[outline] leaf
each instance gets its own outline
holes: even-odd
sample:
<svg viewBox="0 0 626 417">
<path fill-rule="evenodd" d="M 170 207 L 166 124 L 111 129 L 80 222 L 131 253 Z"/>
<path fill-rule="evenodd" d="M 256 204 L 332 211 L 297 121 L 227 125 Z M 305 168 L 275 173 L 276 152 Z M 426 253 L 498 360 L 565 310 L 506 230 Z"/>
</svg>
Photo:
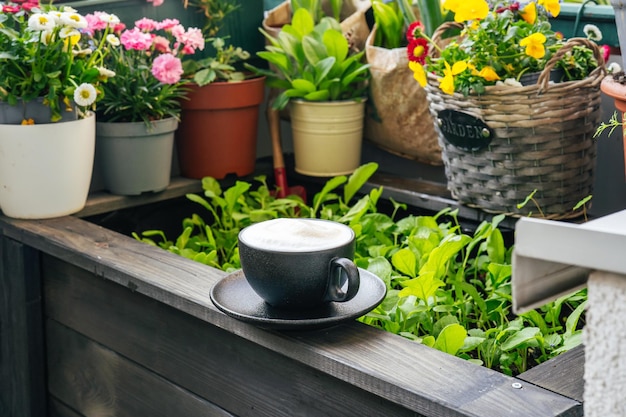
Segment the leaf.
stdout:
<svg viewBox="0 0 626 417">
<path fill-rule="evenodd" d="M 292 84 L 293 88 L 304 91 L 304 92 L 308 93 L 312 92 L 316 90 L 316 85 L 311 82 L 307 80 L 303 79 L 293 79 Z"/>
<path fill-rule="evenodd" d="M 443 281 L 434 278 L 433 273 L 420 275 L 418 278 L 411 279 L 403 282 L 404 289 L 400 290 L 399 296 L 402 297 L 413 295 L 427 303 L 429 298 L 433 296 L 437 290 L 439 288 L 445 285 Z"/>
<path fill-rule="evenodd" d="M 415 255 L 409 248 L 404 248 L 399 250 L 393 254 L 391 260 L 392 264 L 397 270 L 406 275 L 413 278 L 416 276 L 416 269 L 417 261 Z"/>
<path fill-rule="evenodd" d="M 573 334 L 576 330 L 580 316 L 584 312 L 587 302 L 588 301 L 584 301 L 569 315 L 566 321 L 566 334 Z"/>
<path fill-rule="evenodd" d="M 348 179 L 348 181 L 344 188 L 344 203 L 348 204 L 350 201 L 363 186 L 371 177 L 375 173 L 378 168 L 378 164 L 374 162 L 370 162 L 360 166 L 352 173 Z"/>
<path fill-rule="evenodd" d="M 341 31 L 333 30 L 329 30 L 324 33 L 322 40 L 325 47 L 329 56 L 333 57 L 340 63 L 344 61 L 348 55 L 349 50 L 349 46 L 348 42 L 345 37 Z"/>
<path fill-rule="evenodd" d="M 535 341 L 536 343 L 536 337 L 542 333 L 538 327 L 525 327 L 509 336 L 506 340 L 501 346 L 501 349 L 506 352 L 506 351 L 510 351 L 519 347 L 522 345 Z"/>
<path fill-rule="evenodd" d="M 437 338 L 434 347 L 436 349 L 450 354 L 455 355 L 464 344 L 467 334 L 465 328 L 459 324 L 450 324 L 443 329 Z"/>
<path fill-rule="evenodd" d="M 491 261 L 497 263 L 504 263 L 505 254 L 505 250 L 504 241 L 501 231 L 498 229 L 492 229 L 490 233 L 487 238 L 487 252 Z"/>
</svg>

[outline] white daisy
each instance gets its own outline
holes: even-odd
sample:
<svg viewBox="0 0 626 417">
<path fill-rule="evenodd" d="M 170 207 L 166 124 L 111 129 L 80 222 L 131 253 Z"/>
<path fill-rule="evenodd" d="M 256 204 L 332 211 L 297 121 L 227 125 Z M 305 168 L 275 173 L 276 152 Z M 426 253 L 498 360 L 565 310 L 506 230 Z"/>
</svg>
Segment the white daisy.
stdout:
<svg viewBox="0 0 626 417">
<path fill-rule="evenodd" d="M 76 29 L 82 29 L 87 28 L 88 24 L 87 20 L 80 14 L 75 12 L 71 13 L 67 12 L 61 13 L 60 19 L 61 23 Z"/>
<path fill-rule="evenodd" d="M 49 14 L 37 13 L 31 15 L 28 21 L 28 26 L 31 30 L 38 31 L 46 31 L 53 30 L 56 24 L 54 17 Z"/>
<path fill-rule="evenodd" d="M 599 28 L 595 25 L 591 24 L 586 24 L 583 28 L 583 32 L 586 36 L 589 39 L 593 41 L 598 42 L 602 40 L 602 33 Z"/>
<path fill-rule="evenodd" d="M 106 68 L 102 67 L 97 67 L 100 77 L 109 78 L 111 78 L 115 76 L 116 74 L 115 72 Z"/>
<path fill-rule="evenodd" d="M 79 39 L 81 35 L 80 32 L 76 29 L 71 27 L 65 26 L 59 31 L 59 37 L 62 39 L 78 36 Z"/>
<path fill-rule="evenodd" d="M 119 46 L 120 45 L 120 41 L 118 37 L 114 34 L 108 34 L 106 37 L 106 41 L 111 45 L 115 47 Z"/>
<path fill-rule="evenodd" d="M 75 89 L 73 98 L 77 105 L 82 106 L 88 106 L 94 103 L 97 96 L 97 92 L 95 88 L 92 84 L 87 83 L 83 83 Z"/>
<path fill-rule="evenodd" d="M 116 15 L 103 12 L 98 15 L 98 16 L 101 21 L 108 24 L 110 26 L 114 26 L 120 23 L 120 20 Z"/>
</svg>

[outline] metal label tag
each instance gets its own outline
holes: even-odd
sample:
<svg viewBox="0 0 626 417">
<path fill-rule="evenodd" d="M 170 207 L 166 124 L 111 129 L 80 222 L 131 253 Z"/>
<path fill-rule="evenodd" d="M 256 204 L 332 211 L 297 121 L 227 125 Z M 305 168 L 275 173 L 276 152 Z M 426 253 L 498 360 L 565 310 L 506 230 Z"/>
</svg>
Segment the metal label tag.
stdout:
<svg viewBox="0 0 626 417">
<path fill-rule="evenodd" d="M 476 151 L 487 147 L 490 143 L 493 136 L 493 131 L 488 127 L 484 121 L 469 114 L 454 110 L 446 109 L 438 112 L 438 123 L 442 134 L 448 142 L 458 148 L 468 151 Z"/>
</svg>

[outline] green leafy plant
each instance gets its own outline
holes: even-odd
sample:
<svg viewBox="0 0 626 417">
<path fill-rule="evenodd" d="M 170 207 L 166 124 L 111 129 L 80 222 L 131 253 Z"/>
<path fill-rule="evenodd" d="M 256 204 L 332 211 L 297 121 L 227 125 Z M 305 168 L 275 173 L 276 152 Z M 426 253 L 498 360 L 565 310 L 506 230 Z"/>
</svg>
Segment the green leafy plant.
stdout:
<svg viewBox="0 0 626 417">
<path fill-rule="evenodd" d="M 250 58 L 249 52 L 245 51 L 240 47 L 235 47 L 232 45 L 226 46 L 225 38 L 209 38 L 208 40 L 215 50 L 215 56 L 210 56 L 202 59 L 194 60 L 192 59 L 183 61 L 183 68 L 185 76 L 192 78 L 193 82 L 200 86 L 206 85 L 215 81 L 231 81 L 235 82 L 244 80 L 252 75 L 238 69 L 236 65 Z"/>
<path fill-rule="evenodd" d="M 291 99 L 301 99 L 309 101 L 327 101 L 361 99 L 366 96 L 367 87 L 366 82 L 369 77 L 369 65 L 363 61 L 364 52 L 352 53 L 338 21 L 330 16 L 323 17 L 317 25 L 307 8 L 299 8 L 293 15 L 292 23 L 284 26 L 276 38 L 261 29 L 260 30 L 269 42 L 263 51 L 256 52 L 258 56 L 274 66 L 275 70 L 269 70 L 248 66 L 247 67 L 259 75 L 264 75 L 268 78 L 266 84 L 281 91 L 272 105 L 277 109 L 283 109 Z"/>
<path fill-rule="evenodd" d="M 310 207 L 297 197 L 278 199 L 271 194 L 264 177 L 258 177 L 259 186 L 255 190 L 250 183 L 239 181 L 227 190 L 222 190 L 218 182 L 210 177 L 203 180 L 204 196 L 189 193 L 188 198 L 206 210 L 207 220 L 197 214 L 183 220 L 183 232 L 174 241 L 168 240 L 162 231 L 151 229 L 134 238 L 228 272 L 240 268 L 237 246 L 237 235 L 240 229 L 251 223 L 277 217 L 313 217 L 337 221 L 349 225 L 356 233 L 355 263 L 380 277 L 388 287 L 386 299 L 371 312 L 359 319 L 365 323 L 473 362 L 514 375 L 580 344 L 586 294 L 585 290 L 557 300 L 538 309 L 519 316 L 512 315 L 511 286 L 511 247 L 507 247 L 499 224 L 505 218 L 501 215 L 482 223 L 471 233 L 464 232 L 457 218 L 457 212 L 447 209 L 433 215 L 410 215 L 397 219 L 406 206 L 392 200 L 388 213 L 378 212 L 378 207 L 383 191 L 381 186 L 361 195 L 361 188 L 378 168 L 374 162 L 362 166 L 348 177 L 340 176 L 330 179 L 314 197 Z"/>
</svg>

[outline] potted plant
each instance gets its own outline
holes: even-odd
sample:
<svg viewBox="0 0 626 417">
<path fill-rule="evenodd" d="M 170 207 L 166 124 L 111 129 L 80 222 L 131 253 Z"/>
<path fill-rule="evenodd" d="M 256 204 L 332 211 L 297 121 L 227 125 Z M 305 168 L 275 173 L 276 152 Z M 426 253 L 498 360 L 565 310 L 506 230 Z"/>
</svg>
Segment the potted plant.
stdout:
<svg viewBox="0 0 626 417">
<path fill-rule="evenodd" d="M 544 215 L 554 218 L 574 217 L 582 214 L 583 207 L 573 210 L 577 203 L 592 193 L 596 150 L 593 134 L 600 117 L 600 83 L 606 72 L 603 54 L 596 43 L 586 38 L 565 39 L 551 29 L 547 15 L 559 15 L 559 2 L 531 1 L 523 7 L 518 3 L 472 0 L 469 8 L 448 0 L 442 6 L 454 13 L 454 22 L 442 25 L 431 39 L 416 22 L 410 29 L 408 51 L 415 78 L 426 88 L 437 130 L 450 191 L 458 201 L 490 211 L 520 215 L 532 214 L 533 207 L 520 205 L 532 192 Z M 455 29 L 460 36 L 443 40 L 443 33 Z"/>
<path fill-rule="evenodd" d="M 115 194 L 136 195 L 146 192 L 157 192 L 166 188 L 170 183 L 174 138 L 174 133 L 178 126 L 181 108 L 181 99 L 185 96 L 187 80 L 183 78 L 182 57 L 203 49 L 205 44 L 201 31 L 195 27 L 186 29 L 175 19 L 165 19 L 160 21 L 144 18 L 137 21 L 132 29 L 118 27 L 112 41 L 121 44 L 109 57 L 107 62 L 116 75 L 115 82 L 108 83 L 104 89 L 106 94 L 98 110 L 96 160 L 102 174 L 105 189 Z M 99 35 L 103 35 L 100 26 L 94 25 L 89 28 Z M 97 22 L 98 12 L 88 16 Z"/>
<path fill-rule="evenodd" d="M 210 176 L 220 179 L 231 173 L 241 176 L 251 174 L 255 169 L 259 111 L 265 95 L 264 77 L 257 76 L 249 71 L 244 71 L 239 65 L 250 57 L 249 53 L 241 48 L 226 44 L 225 38 L 209 38 L 215 54 L 198 60 L 188 59 L 183 64 L 185 75 L 190 78 L 189 90 L 182 104 L 182 122 L 176 136 L 179 163 L 182 175 L 191 178 L 199 178 Z"/>
<path fill-rule="evenodd" d="M 364 111 L 369 65 L 363 61 L 364 51 L 352 52 L 338 21 L 331 17 L 325 16 L 316 25 L 310 12 L 303 7 L 294 12 L 292 23 L 285 25 L 276 38 L 260 28 L 269 43 L 264 50 L 256 54 L 272 65 L 274 70 L 253 68 L 258 74 L 267 76 L 267 85 L 280 91 L 271 106 L 278 110 L 289 107 L 294 144 L 295 170 L 302 174 L 316 176 L 329 176 L 350 173 L 359 166 L 362 140 Z"/>
<path fill-rule="evenodd" d="M 96 100 L 101 97 L 104 83 L 109 76 L 105 61 L 111 45 L 98 39 L 93 39 L 83 31 L 87 26 L 87 19 L 70 7 L 41 6 L 36 2 L 0 2 L 0 207 L 5 215 L 20 218 L 46 218 L 71 214 L 83 208 L 87 197 L 92 174 L 95 137 L 95 118 L 93 112 Z M 103 21 L 105 37 L 110 31 L 110 25 Z"/>
<path fill-rule="evenodd" d="M 378 146 L 390 152 L 407 158 L 434 165 L 442 165 L 441 150 L 430 114 L 426 91 L 419 84 L 411 82 L 412 74 L 408 67 L 406 31 L 409 24 L 417 20 L 413 7 L 405 0 L 397 0 L 390 2 L 375 0 L 371 3 L 375 24 L 365 44 L 366 59 L 370 66 L 371 79 L 369 85 L 369 94 L 366 110 L 364 137 Z M 432 28 L 426 32 L 431 33 L 443 20 L 439 4 L 421 1 L 418 15 Z"/>
</svg>

